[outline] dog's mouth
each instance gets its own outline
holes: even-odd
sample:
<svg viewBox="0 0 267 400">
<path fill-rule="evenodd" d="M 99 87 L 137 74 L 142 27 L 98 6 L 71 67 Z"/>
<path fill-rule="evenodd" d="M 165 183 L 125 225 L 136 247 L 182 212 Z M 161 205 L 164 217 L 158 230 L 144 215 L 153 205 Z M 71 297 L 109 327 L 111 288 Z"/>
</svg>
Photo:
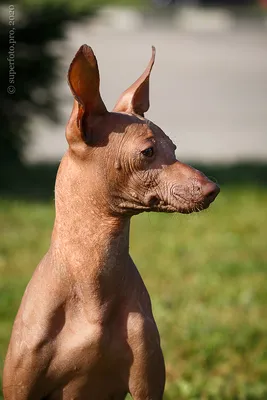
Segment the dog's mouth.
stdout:
<svg viewBox="0 0 267 400">
<path fill-rule="evenodd" d="M 209 199 L 202 196 L 188 196 L 181 194 L 176 193 L 171 196 L 168 200 L 161 198 L 158 194 L 154 193 L 147 193 L 147 194 L 142 202 L 131 199 L 131 204 L 124 202 L 120 204 L 120 209 L 122 209 L 126 212 L 132 215 L 140 214 L 138 213 L 143 212 L 157 212 L 172 213 L 189 214 L 202 211 L 208 208 L 214 199 Z"/>
<path fill-rule="evenodd" d="M 202 211 L 208 208 L 211 202 L 204 200 L 205 201 L 198 200 L 200 201 L 188 201 L 184 198 L 180 198 L 181 201 L 177 202 L 169 203 L 164 200 L 159 198 L 155 194 L 154 196 L 150 196 L 147 202 L 147 211 L 163 212 L 168 213 L 173 213 L 177 212 L 183 214 L 189 214 Z"/>
</svg>

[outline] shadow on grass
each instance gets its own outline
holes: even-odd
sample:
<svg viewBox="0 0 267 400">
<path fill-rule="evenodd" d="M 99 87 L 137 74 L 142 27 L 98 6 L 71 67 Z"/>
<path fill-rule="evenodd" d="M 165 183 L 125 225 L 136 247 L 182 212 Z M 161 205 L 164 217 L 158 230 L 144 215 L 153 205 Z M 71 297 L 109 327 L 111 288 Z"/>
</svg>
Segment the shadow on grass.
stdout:
<svg viewBox="0 0 267 400">
<path fill-rule="evenodd" d="M 54 199 L 54 185 L 58 164 L 37 164 L 25 166 L 6 166 L 6 168 L 2 168 L 0 184 L 0 196 L 6 198 L 15 199 L 48 201 Z M 217 182 L 222 186 L 226 185 L 231 186 L 238 186 L 242 185 L 255 186 L 267 186 L 267 163 L 248 163 L 250 162 L 227 165 L 205 164 L 198 164 L 190 163 L 196 168 L 202 171 L 211 179 Z"/>
</svg>

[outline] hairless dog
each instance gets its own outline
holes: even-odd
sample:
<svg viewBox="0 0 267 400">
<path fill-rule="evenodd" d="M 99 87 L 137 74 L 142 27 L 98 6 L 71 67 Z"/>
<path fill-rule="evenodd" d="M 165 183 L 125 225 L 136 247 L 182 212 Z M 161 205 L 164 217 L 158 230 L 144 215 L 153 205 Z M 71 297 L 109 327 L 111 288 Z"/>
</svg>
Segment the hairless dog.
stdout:
<svg viewBox="0 0 267 400">
<path fill-rule="evenodd" d="M 149 64 L 140 78 L 123 93 L 112 112 L 108 112 L 99 93 L 99 73 L 96 59 L 90 46 L 84 45 L 78 50 L 69 68 L 68 79 L 71 91 L 74 97 L 74 105 L 66 130 L 66 136 L 69 147 L 61 162 L 56 179 L 55 195 L 56 215 L 50 248 L 36 269 L 23 297 L 14 325 L 5 363 L 3 386 L 5 400 L 124 400 L 128 392 L 136 400 L 162 400 L 165 382 L 165 369 L 158 330 L 152 312 L 150 297 L 140 275 L 129 254 L 129 229 L 131 217 L 144 211 L 189 213 L 207 208 L 219 192 L 219 187 L 197 170 L 177 160 L 175 154 L 175 145 L 158 126 L 145 118 L 144 113 L 149 109 L 149 79 L 155 56 L 154 47 Z"/>
</svg>

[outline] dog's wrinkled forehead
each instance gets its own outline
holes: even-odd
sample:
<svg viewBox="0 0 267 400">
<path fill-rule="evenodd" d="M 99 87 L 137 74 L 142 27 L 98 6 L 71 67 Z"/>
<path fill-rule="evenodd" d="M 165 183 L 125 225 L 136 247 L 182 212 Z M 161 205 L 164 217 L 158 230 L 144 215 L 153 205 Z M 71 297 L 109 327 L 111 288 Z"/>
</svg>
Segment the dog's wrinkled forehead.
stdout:
<svg viewBox="0 0 267 400">
<path fill-rule="evenodd" d="M 174 150 L 176 150 L 176 146 L 167 134 L 165 134 L 161 128 L 156 125 L 151 121 L 150 120 L 146 120 L 147 125 L 150 130 L 153 134 L 154 137 L 158 145 L 163 148 L 170 147 Z"/>
<path fill-rule="evenodd" d="M 122 140 L 132 144 L 134 145 L 138 143 L 141 144 L 141 143 L 149 140 L 154 142 L 155 140 L 155 135 L 150 125 L 147 120 L 137 118 L 139 119 L 133 119 L 131 123 L 126 126 L 122 137 Z"/>
<path fill-rule="evenodd" d="M 143 117 L 138 115 L 125 113 L 116 113 L 116 117 L 113 112 L 110 116 L 111 118 L 110 125 L 113 132 L 117 133 L 121 133 L 126 136 L 137 137 L 147 133 L 150 129 L 151 132 L 150 124 L 149 126 L 150 121 Z"/>
<path fill-rule="evenodd" d="M 150 139 L 156 143 L 157 143 L 157 146 L 163 149 L 170 148 L 173 150 L 176 150 L 176 146 L 173 142 L 162 130 L 162 129 L 155 124 L 151 121 L 143 117 L 134 115 L 131 124 L 127 125 L 125 131 L 125 135 L 132 138 L 139 138 Z"/>
</svg>

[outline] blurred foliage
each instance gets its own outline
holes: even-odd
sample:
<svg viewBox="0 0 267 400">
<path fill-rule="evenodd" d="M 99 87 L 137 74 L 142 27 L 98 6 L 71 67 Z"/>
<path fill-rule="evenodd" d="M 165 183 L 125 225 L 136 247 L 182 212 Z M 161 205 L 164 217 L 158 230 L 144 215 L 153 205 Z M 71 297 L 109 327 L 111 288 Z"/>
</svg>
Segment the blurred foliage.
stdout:
<svg viewBox="0 0 267 400">
<path fill-rule="evenodd" d="M 7 90 L 9 83 L 9 65 L 6 59 L 9 49 L 9 30 L 13 28 L 9 24 L 9 9 L 7 5 L 2 5 L 3 15 L 0 21 L 0 35 L 1 51 L 0 56 L 1 68 L 1 108 L 0 112 L 1 126 L 1 136 L 0 159 L 2 164 L 20 162 L 24 144 L 26 143 L 28 131 L 28 125 L 31 115 L 44 115 L 51 119 L 56 120 L 57 116 L 56 101 L 52 88 L 54 82 L 57 77 L 57 58 L 49 50 L 48 45 L 50 41 L 63 38 L 65 25 L 68 20 L 81 17 L 81 10 L 74 12 L 71 6 L 66 3 L 63 8 L 62 2 L 22 2 L 18 5 L 14 5 L 15 15 L 15 81 L 14 86 L 17 92 L 8 95 Z"/>
<path fill-rule="evenodd" d="M 237 187 L 225 185 L 214 204 L 205 212 L 189 215 L 144 214 L 133 218 L 131 230 L 131 254 L 138 267 L 151 295 L 154 313 L 159 329 L 166 362 L 167 380 L 164 400 L 267 400 L 267 345 L 266 302 L 267 257 L 266 240 L 267 235 L 266 214 L 267 188 L 243 185 Z M 22 295 L 35 267 L 48 249 L 54 216 L 54 207 L 52 203 L 14 201 L 0 201 L 0 226 L 4 234 L 0 244 L 0 361 L 4 358 L 11 329 Z"/>
<path fill-rule="evenodd" d="M 66 24 L 70 21 L 77 20 L 93 14 L 100 6 L 111 2 L 107 0 L 79 0 L 74 2 L 64 0 L 23 0 L 18 3 L 14 3 L 14 26 L 9 24 L 9 5 L 6 1 L 0 0 L 1 13 L 0 22 L 0 61 L 1 65 L 0 76 L 0 101 L 1 105 L 0 112 L 1 128 L 0 165 L 21 163 L 21 156 L 28 137 L 28 127 L 31 116 L 38 114 L 57 121 L 57 111 L 55 95 L 53 91 L 53 84 L 57 78 L 58 64 L 57 56 L 51 53 L 48 45 L 52 41 L 64 38 Z M 6 93 L 9 85 L 9 64 L 7 60 L 10 46 L 9 39 L 9 31 L 15 27 L 14 41 L 16 41 L 15 45 L 15 94 Z M 131 2 L 118 0 L 112 2 L 118 4 Z"/>
</svg>

